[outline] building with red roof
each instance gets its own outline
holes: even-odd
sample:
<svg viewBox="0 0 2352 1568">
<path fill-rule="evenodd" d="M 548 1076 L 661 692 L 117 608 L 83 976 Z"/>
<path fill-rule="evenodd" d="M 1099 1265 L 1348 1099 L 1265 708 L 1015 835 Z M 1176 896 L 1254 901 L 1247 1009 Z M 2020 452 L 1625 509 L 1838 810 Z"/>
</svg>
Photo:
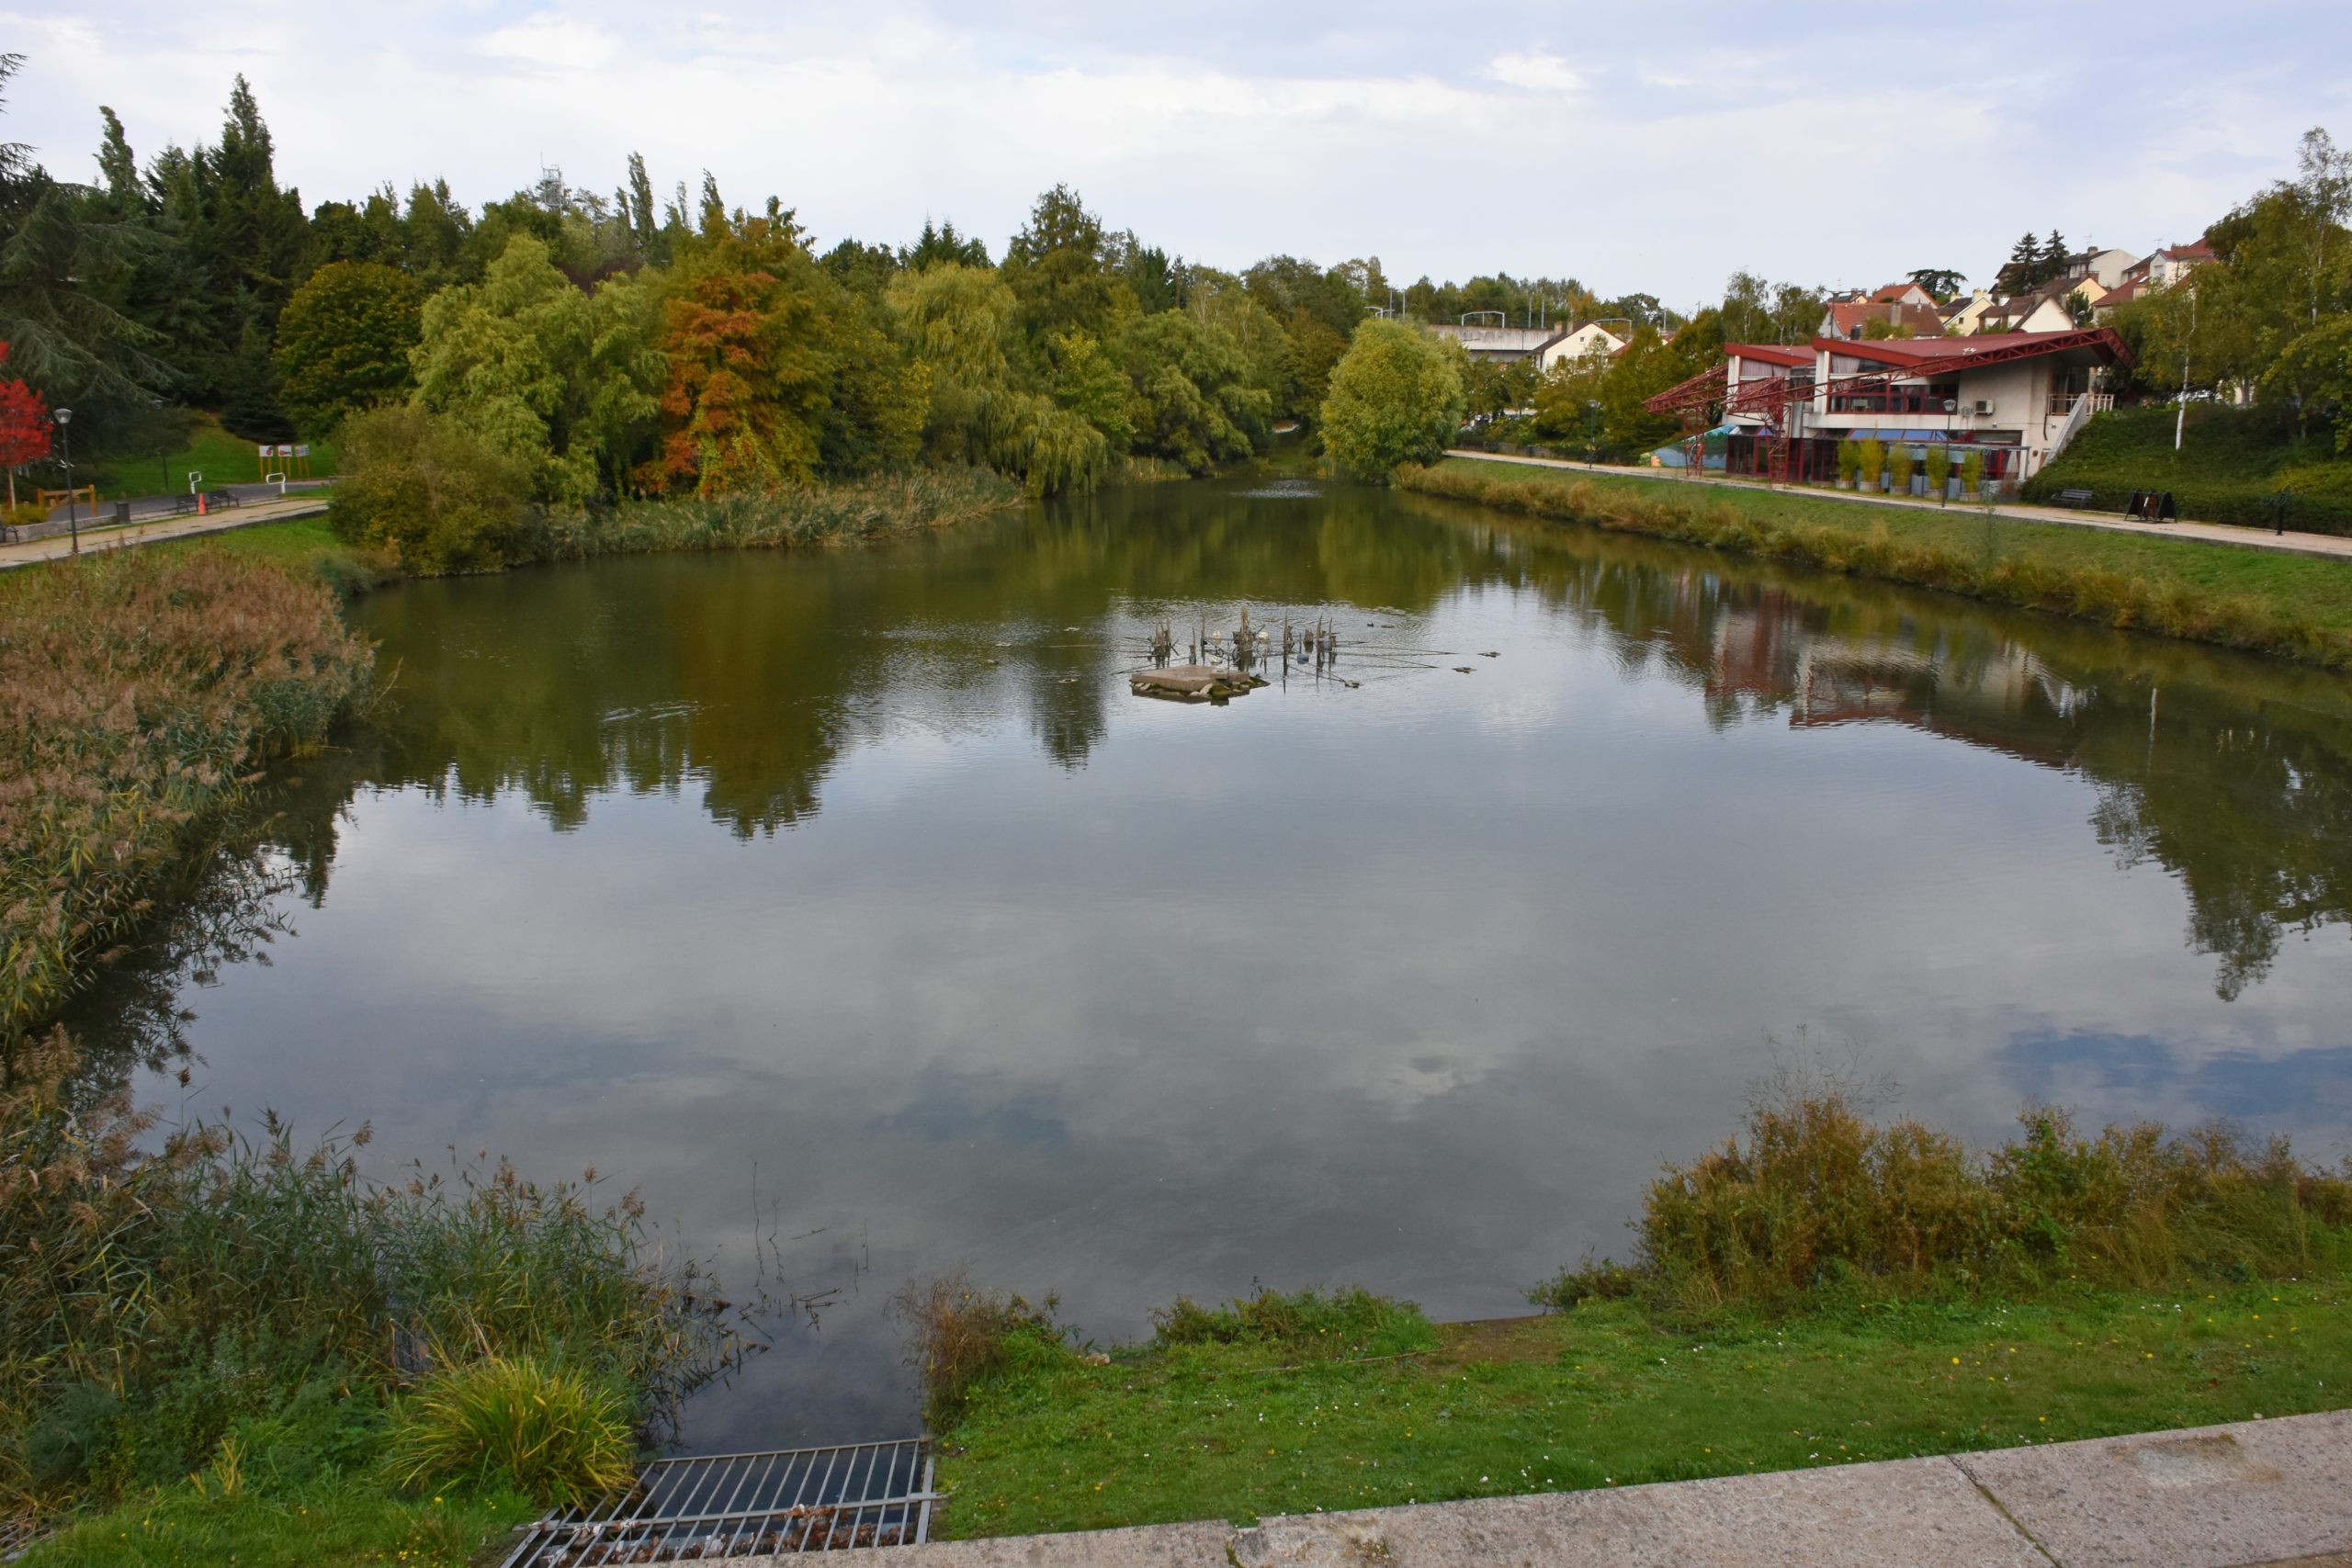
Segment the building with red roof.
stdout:
<svg viewBox="0 0 2352 1568">
<path fill-rule="evenodd" d="M 2039 333 L 1983 333 L 1964 337 L 1851 339 L 1824 335 L 1803 347 L 1747 344 L 1726 344 L 1724 365 L 1649 400 L 1653 411 L 1719 418 L 1728 472 L 1766 472 L 1778 447 L 1789 479 L 1822 481 L 1835 477 L 1837 448 L 1847 439 L 1904 446 L 1923 460 L 1928 446 L 1940 446 L 1952 456 L 1955 472 L 1969 452 L 1983 456 L 1987 480 L 2013 484 L 2038 470 L 2063 448 L 2092 413 L 2112 405 L 2109 373 L 2132 364 L 2130 352 L 2112 330 L 2096 326 Z"/>
</svg>

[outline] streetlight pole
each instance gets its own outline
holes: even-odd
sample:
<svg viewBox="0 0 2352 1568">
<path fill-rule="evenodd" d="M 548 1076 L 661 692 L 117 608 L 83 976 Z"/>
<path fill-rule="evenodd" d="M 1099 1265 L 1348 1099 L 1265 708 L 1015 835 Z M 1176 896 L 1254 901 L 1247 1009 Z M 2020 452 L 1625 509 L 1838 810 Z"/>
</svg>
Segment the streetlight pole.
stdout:
<svg viewBox="0 0 2352 1568">
<path fill-rule="evenodd" d="M 61 434 L 62 450 L 61 461 L 65 473 L 69 514 L 69 531 L 72 538 L 71 554 L 78 556 L 78 521 L 72 476 L 73 466 L 70 452 L 70 426 L 73 410 L 62 407 L 53 411 L 52 418 Z"/>
</svg>

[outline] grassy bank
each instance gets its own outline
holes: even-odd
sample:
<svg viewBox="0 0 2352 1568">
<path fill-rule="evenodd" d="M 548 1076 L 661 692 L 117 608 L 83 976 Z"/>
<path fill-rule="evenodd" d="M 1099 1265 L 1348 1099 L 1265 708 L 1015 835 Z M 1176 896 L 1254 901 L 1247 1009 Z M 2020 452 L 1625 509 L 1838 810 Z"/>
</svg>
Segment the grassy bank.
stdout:
<svg viewBox="0 0 2352 1568">
<path fill-rule="evenodd" d="M 2308 436 L 2298 434 L 2291 410 L 2284 406 L 2191 405 L 2176 451 L 2177 410 L 2168 408 L 2119 409 L 2094 418 L 2058 458 L 2025 483 L 2025 499 L 2047 502 L 2066 490 L 2090 490 L 2093 506 L 2120 512 L 2134 490 L 2170 490 L 2186 517 L 2265 528 L 2279 525 L 2304 531 L 2352 536 L 2352 462 L 2335 453 L 2326 428 Z"/>
<path fill-rule="evenodd" d="M 1645 1196 L 1632 1264 L 1586 1263 L 1530 1292 L 1556 1312 L 1542 1318 L 1433 1326 L 1414 1308 L 1358 1292 L 1257 1296 L 1212 1312 L 1180 1301 L 1147 1343 L 1099 1354 L 1074 1345 L 1046 1314 L 965 1292 L 916 1314 L 945 1450 L 944 1532 L 967 1536 L 1342 1508 L 1681 1479 L 2033 1443 L 2341 1407 L 2352 1397 L 2352 1172 L 2312 1170 L 2281 1144 L 2251 1148 L 2211 1128 L 2172 1138 L 2149 1126 L 2078 1136 L 2060 1114 L 2030 1111 L 2013 1143 L 1978 1156 L 1914 1122 L 1871 1124 L 1839 1088 L 1799 1083 L 1758 1100 L 1741 1139 L 1663 1175 Z"/>
<path fill-rule="evenodd" d="M 2178 1293 L 2083 1292 L 2028 1303 L 1863 1305 L 1788 1320 L 1733 1315 L 1695 1326 L 1624 1300 L 1592 1303 L 1569 1314 L 1477 1325 L 1430 1325 L 1411 1308 L 1382 1305 L 1376 1332 L 1336 1344 L 1395 1359 L 1333 1358 L 1329 1339 L 1265 1337 L 1123 1349 L 1100 1367 L 1041 1337 L 1023 1343 L 1003 1372 L 977 1390 L 941 1461 L 940 1482 L 952 1493 L 937 1533 L 963 1537 L 1304 1512 L 1697 1478 L 2060 1440 L 2340 1407 L 2352 1379 L 2352 1288 L 2306 1281 Z"/>
<path fill-rule="evenodd" d="M 150 915 L 150 899 L 208 827 L 243 797 L 250 771 L 264 760 L 314 745 L 368 688 L 370 651 L 342 626 L 330 592 L 267 565 L 215 552 L 107 553 L 15 573 L 0 583 L 0 1063 L 62 1008 L 98 959 Z"/>
<path fill-rule="evenodd" d="M 1753 490 L 1453 459 L 1426 469 L 1406 469 L 1399 481 L 1410 491 L 1968 595 L 1996 603 L 2341 669 L 2352 668 L 2352 567 L 2324 559 L 1996 518 L 1972 508 L 1879 507 L 1784 491 Z"/>
</svg>

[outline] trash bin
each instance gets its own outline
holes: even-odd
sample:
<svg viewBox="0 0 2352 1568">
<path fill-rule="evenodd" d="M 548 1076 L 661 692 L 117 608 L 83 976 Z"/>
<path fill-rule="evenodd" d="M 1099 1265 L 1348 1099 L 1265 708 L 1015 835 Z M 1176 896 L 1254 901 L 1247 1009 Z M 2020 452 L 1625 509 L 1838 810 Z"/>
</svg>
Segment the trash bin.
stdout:
<svg viewBox="0 0 2352 1568">
<path fill-rule="evenodd" d="M 128 525 L 131 519 L 131 506 L 130 502 L 126 500 L 114 502 L 114 523 L 119 525 Z"/>
</svg>

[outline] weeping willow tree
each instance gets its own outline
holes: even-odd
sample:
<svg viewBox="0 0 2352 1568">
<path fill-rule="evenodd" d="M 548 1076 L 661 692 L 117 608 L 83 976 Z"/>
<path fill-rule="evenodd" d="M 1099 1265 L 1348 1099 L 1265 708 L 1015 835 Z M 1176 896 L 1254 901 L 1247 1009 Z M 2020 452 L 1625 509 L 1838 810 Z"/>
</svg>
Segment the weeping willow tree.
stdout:
<svg viewBox="0 0 2352 1568">
<path fill-rule="evenodd" d="M 1059 405 L 1041 388 L 1035 372 L 1028 366 L 1015 293 L 995 271 L 946 263 L 895 277 L 887 295 L 899 332 L 930 378 L 933 398 L 924 433 L 926 454 L 937 461 L 984 465 L 1019 478 L 1033 496 L 1091 490 L 1108 473 L 1114 455 L 1107 436 L 1082 414 Z"/>
</svg>

